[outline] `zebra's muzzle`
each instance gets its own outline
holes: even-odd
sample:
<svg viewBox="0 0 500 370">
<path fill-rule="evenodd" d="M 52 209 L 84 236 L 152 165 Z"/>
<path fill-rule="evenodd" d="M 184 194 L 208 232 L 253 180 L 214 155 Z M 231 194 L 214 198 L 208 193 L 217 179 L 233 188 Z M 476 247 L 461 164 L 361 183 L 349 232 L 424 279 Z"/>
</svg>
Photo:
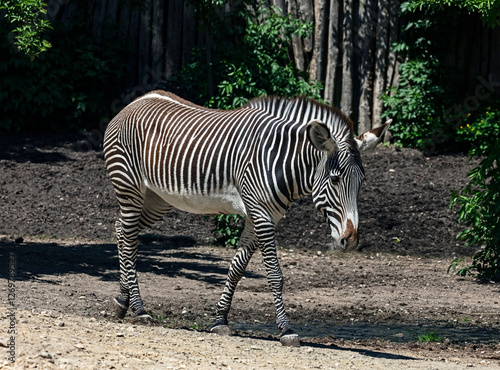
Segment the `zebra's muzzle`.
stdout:
<svg viewBox="0 0 500 370">
<path fill-rule="evenodd" d="M 345 229 L 342 234 L 338 239 L 334 238 L 333 242 L 333 246 L 334 250 L 339 250 L 344 252 L 349 251 L 356 250 L 358 246 L 358 231 L 354 226 L 351 220 L 347 220 Z"/>
</svg>

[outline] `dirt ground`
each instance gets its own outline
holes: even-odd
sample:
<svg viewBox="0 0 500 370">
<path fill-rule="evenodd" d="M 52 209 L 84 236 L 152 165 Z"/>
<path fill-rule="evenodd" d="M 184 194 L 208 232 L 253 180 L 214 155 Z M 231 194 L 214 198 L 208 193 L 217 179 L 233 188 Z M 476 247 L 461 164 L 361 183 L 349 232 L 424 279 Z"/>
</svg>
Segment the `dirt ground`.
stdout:
<svg viewBox="0 0 500 370">
<path fill-rule="evenodd" d="M 416 150 L 379 147 L 374 153 L 363 157 L 368 181 L 363 186 L 360 202 L 360 252 L 340 255 L 331 253 L 327 226 L 308 198 L 297 202 L 278 226 L 277 244 L 285 280 L 284 298 L 288 314 L 302 340 L 302 348 L 284 348 L 279 343 L 274 323 L 274 309 L 260 255 L 256 254 L 237 290 L 229 319 L 234 335 L 228 338 L 215 336 L 208 332 L 233 251 L 209 246 L 211 224 L 202 217 L 174 211 L 140 237 L 139 278 L 144 304 L 158 322 L 149 326 L 115 318 L 111 301 L 118 291 L 118 262 L 112 227 L 118 211 L 112 188 L 106 176 L 102 154 L 91 138 L 80 136 L 25 137 L 5 135 L 0 141 L 0 259 L 4 267 L 0 271 L 0 365 L 19 368 L 275 368 L 430 368 L 435 369 L 477 367 L 500 368 L 500 300 L 498 284 L 457 277 L 446 272 L 453 258 L 473 254 L 455 237 L 461 228 L 454 213 L 448 209 L 451 189 L 461 189 L 467 182 L 466 174 L 474 165 L 464 155 L 445 153 L 430 155 Z M 442 336 L 440 343 L 418 343 L 417 337 L 432 332 Z M 15 330 L 15 362 L 9 361 L 11 325 Z M 8 279 L 11 265 L 15 266 L 14 286 L 15 298 L 9 295 Z"/>
</svg>

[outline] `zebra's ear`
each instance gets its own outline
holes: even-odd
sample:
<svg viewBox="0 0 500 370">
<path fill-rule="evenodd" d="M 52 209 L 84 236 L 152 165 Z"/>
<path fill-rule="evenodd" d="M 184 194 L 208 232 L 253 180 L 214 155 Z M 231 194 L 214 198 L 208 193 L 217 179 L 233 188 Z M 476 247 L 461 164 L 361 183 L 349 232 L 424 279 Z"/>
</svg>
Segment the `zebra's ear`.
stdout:
<svg viewBox="0 0 500 370">
<path fill-rule="evenodd" d="M 359 152 L 366 152 L 371 150 L 375 148 L 392 122 L 392 119 L 390 119 L 381 126 L 356 137 L 355 140 L 358 146 Z"/>
<path fill-rule="evenodd" d="M 312 145 L 317 149 L 326 152 L 329 156 L 339 149 L 338 145 L 334 139 L 331 135 L 330 131 L 326 125 L 322 122 L 318 120 L 313 120 L 307 124 L 307 132 L 308 138 Z"/>
</svg>

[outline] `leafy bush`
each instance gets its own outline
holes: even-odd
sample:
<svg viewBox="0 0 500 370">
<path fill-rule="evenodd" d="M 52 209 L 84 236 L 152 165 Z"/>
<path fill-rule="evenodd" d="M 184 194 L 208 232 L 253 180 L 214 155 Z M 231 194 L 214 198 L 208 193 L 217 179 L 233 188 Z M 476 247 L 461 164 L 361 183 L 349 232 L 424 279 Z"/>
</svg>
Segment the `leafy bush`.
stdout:
<svg viewBox="0 0 500 370">
<path fill-rule="evenodd" d="M 469 13 L 476 13 L 480 14 L 484 24 L 490 27 L 494 27 L 500 25 L 500 2 L 496 1 L 468 0 L 414 0 L 415 6 L 421 9 L 425 7 L 443 9 L 443 8 L 452 6 L 467 9 Z"/>
<path fill-rule="evenodd" d="M 445 108 L 461 106 L 451 103 L 461 92 L 446 88 L 441 81 L 446 77 L 440 57 L 438 41 L 446 29 L 446 19 L 452 19 L 457 8 L 466 8 L 480 13 L 484 22 L 490 26 L 497 25 L 500 4 L 496 4 L 491 10 L 492 16 L 485 11 L 485 5 L 479 2 L 447 0 L 443 3 L 433 0 L 412 0 L 401 3 L 401 12 L 405 25 L 402 31 L 402 41 L 393 45 L 394 51 L 406 53 L 405 62 L 400 65 L 400 76 L 399 85 L 390 89 L 383 98 L 386 109 L 383 116 L 397 118 L 390 128 L 397 143 L 407 146 L 415 146 L 424 149 L 434 149 L 436 144 L 443 144 L 450 146 L 457 142 L 462 150 L 469 150 L 470 156 L 486 156 L 477 168 L 469 173 L 470 181 L 466 188 L 459 192 L 453 190 L 450 208 L 458 207 L 459 221 L 464 223 L 469 227 L 458 235 L 469 246 L 480 248 L 468 266 L 465 258 L 454 260 L 450 267 L 461 275 L 476 273 L 483 277 L 500 279 L 500 177 L 498 163 L 500 156 L 500 128 L 498 124 L 500 116 L 496 108 L 500 102 L 491 102 L 487 109 L 475 109 L 467 115 L 461 111 Z M 446 12 L 437 12 L 444 6 L 455 5 L 455 10 L 447 7 Z"/>
<path fill-rule="evenodd" d="M 462 267 L 458 271 L 459 275 L 475 274 L 474 270 L 482 277 L 494 279 L 500 279 L 500 170 L 500 140 L 495 136 L 496 143 L 490 145 L 491 150 L 485 159 L 481 161 L 480 165 L 469 173 L 470 183 L 461 192 L 453 191 L 450 207 L 458 206 L 459 221 L 464 222 L 469 228 L 461 232 L 458 237 L 465 241 L 467 245 L 481 248 L 473 257 L 471 265 Z M 450 267 L 455 270 L 460 261 L 455 259 Z M 469 127 L 469 135 L 473 127 Z"/>
<path fill-rule="evenodd" d="M 489 105 L 483 110 L 477 110 L 474 114 L 469 113 L 463 122 L 458 128 L 456 136 L 456 140 L 459 142 L 463 142 L 471 146 L 469 153 L 472 156 L 480 156 L 487 155 L 494 145 L 494 139 L 500 137 L 500 113 L 497 108 L 491 108 L 494 107 L 500 106 L 500 101 L 496 101 Z"/>
<path fill-rule="evenodd" d="M 280 15 L 276 9 L 258 5 L 240 13 L 246 24 L 245 33 L 242 38 L 242 43 L 234 50 L 231 60 L 223 60 L 221 64 L 221 70 L 227 73 L 220 76 L 222 81 L 218 84 L 218 94 L 209 100 L 208 106 L 224 109 L 235 108 L 244 104 L 251 98 L 264 95 L 295 96 L 301 95 L 312 96 L 319 99 L 320 83 L 308 83 L 306 74 L 300 72 L 294 68 L 290 55 L 292 36 L 304 37 L 312 32 L 312 25 L 290 17 Z"/>
<path fill-rule="evenodd" d="M 244 217 L 239 215 L 231 214 L 229 215 L 221 215 L 213 216 L 212 219 L 214 224 L 214 228 L 212 231 L 213 238 L 212 240 L 212 244 L 222 246 L 229 248 L 236 248 L 240 237 L 244 227 Z M 210 218 L 208 216 L 204 218 L 207 220 Z"/>
<path fill-rule="evenodd" d="M 123 71 L 122 63 L 117 62 L 124 47 L 115 42 L 101 43 L 85 33 L 85 22 L 74 22 L 69 30 L 54 24 L 54 31 L 50 34 L 53 47 L 49 52 L 43 53 L 31 61 L 23 54 L 17 53 L 15 48 L 8 42 L 7 37 L 3 37 L 0 46 L 2 51 L 0 57 L 0 103 L 2 114 L 0 120 L 0 131 L 18 132 L 25 130 L 75 131 L 88 125 L 96 125 L 102 116 L 109 113 L 110 99 L 118 87 L 116 81 L 120 81 Z M 7 23 L 0 20 L 0 34 L 5 35 L 9 32 Z"/>
<path fill-rule="evenodd" d="M 390 88 L 382 98 L 385 108 L 382 118 L 396 118 L 391 127 L 391 132 L 396 142 L 400 145 L 418 147 L 424 149 L 432 148 L 435 144 L 437 136 L 441 136 L 445 131 L 445 124 L 441 116 L 445 106 L 450 104 L 442 98 L 446 95 L 446 90 L 440 80 L 441 73 L 441 67 L 435 35 L 438 27 L 438 17 L 431 11 L 419 12 L 412 1 L 401 3 L 401 14 L 407 21 L 402 31 L 402 41 L 393 45 L 393 51 L 407 54 L 407 60 L 399 66 L 400 75 L 398 86 Z"/>
<path fill-rule="evenodd" d="M 12 27 L 13 44 L 16 45 L 17 50 L 28 56 L 32 59 L 39 54 L 51 47 L 51 43 L 43 38 L 44 31 L 51 28 L 49 21 L 45 19 L 47 11 L 45 2 L 38 0 L 3 0 L 0 4 L 0 11 L 4 10 L 5 17 Z"/>
<path fill-rule="evenodd" d="M 391 126 L 391 132 L 396 141 L 403 146 L 411 146 L 425 149 L 432 145 L 432 141 L 438 131 L 443 129 L 441 114 L 443 107 L 442 97 L 444 93 L 444 88 L 433 81 L 438 62 L 434 59 L 426 60 L 416 59 L 402 64 L 400 68 L 400 81 L 399 86 L 391 88 L 388 94 L 382 96 L 386 109 L 382 117 L 397 117 L 395 121 Z"/>
</svg>

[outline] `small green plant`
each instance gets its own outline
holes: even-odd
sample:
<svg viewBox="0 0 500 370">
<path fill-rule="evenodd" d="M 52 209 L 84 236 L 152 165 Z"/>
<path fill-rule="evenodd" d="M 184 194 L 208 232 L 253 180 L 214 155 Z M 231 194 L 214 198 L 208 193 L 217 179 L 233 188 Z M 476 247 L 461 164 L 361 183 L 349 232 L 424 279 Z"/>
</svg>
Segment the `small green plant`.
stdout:
<svg viewBox="0 0 500 370">
<path fill-rule="evenodd" d="M 437 342 L 441 342 L 443 339 L 442 335 L 441 335 L 434 331 L 431 331 L 418 335 L 418 342 L 421 343 Z"/>
<path fill-rule="evenodd" d="M 462 258 L 457 258 L 453 259 L 447 271 L 448 273 L 452 270 L 459 276 L 467 276 L 469 269 L 470 265 L 468 265 L 466 261 L 467 257 L 460 257 Z"/>
<path fill-rule="evenodd" d="M 233 249 L 238 246 L 238 242 L 244 227 L 244 217 L 239 215 L 233 214 L 228 215 L 217 215 L 213 217 L 214 227 L 212 231 L 213 238 L 212 243 L 213 245 L 222 246 Z M 206 221 L 210 217 L 205 217 Z"/>
<path fill-rule="evenodd" d="M 195 322 L 196 323 L 193 323 L 190 327 L 191 330 L 197 331 L 201 331 L 203 328 L 203 327 Z"/>
</svg>

